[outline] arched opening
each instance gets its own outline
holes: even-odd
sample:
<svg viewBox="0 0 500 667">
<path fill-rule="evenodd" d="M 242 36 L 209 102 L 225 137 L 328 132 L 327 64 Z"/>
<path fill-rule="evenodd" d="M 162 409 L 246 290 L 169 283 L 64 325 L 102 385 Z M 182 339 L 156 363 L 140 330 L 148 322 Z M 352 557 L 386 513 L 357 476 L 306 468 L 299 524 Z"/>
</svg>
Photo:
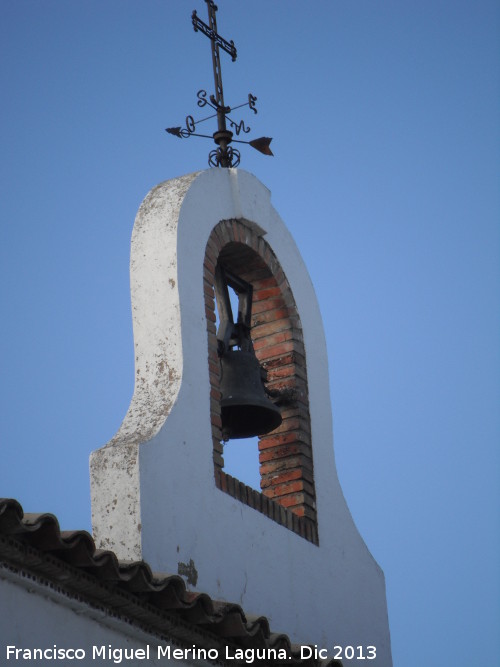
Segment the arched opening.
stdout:
<svg viewBox="0 0 500 667">
<path fill-rule="evenodd" d="M 276 257 L 267 242 L 244 221 L 227 220 L 219 223 L 213 230 L 207 244 L 204 267 L 204 288 L 207 319 L 208 351 L 211 391 L 211 413 L 215 479 L 217 486 L 315 543 L 318 541 L 306 363 L 301 324 L 290 287 Z M 266 386 L 274 402 L 279 405 L 283 422 L 278 428 L 257 438 L 252 438 L 253 442 L 243 447 L 248 449 L 247 456 L 252 457 L 252 445 L 258 463 L 259 477 L 254 473 L 244 479 L 234 473 L 234 463 L 229 463 L 238 441 L 223 443 L 220 400 L 221 367 L 217 338 L 218 315 L 215 295 L 216 267 L 222 264 L 229 272 L 252 285 L 251 338 L 256 357 L 267 375 Z M 242 454 L 236 450 L 235 456 L 241 460 Z"/>
</svg>

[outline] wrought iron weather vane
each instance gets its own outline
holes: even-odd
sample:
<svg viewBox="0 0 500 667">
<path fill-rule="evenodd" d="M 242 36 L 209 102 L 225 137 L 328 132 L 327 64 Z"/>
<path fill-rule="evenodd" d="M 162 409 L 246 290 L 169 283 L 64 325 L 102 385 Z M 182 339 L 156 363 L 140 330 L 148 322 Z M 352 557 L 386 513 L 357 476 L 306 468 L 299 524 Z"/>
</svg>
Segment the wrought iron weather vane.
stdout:
<svg viewBox="0 0 500 667">
<path fill-rule="evenodd" d="M 242 132 L 246 134 L 250 132 L 250 127 L 245 125 L 243 120 L 237 123 L 227 115 L 234 110 L 247 105 L 254 113 L 258 113 L 255 104 L 257 98 L 251 94 L 248 95 L 248 102 L 232 107 L 225 106 L 224 100 L 220 59 L 220 47 L 229 54 L 234 62 L 238 55 L 233 41 L 228 42 L 217 33 L 216 15 L 217 7 L 212 0 L 205 0 L 208 6 L 209 24 L 204 23 L 197 15 L 196 9 L 192 14 L 192 22 L 195 32 L 202 31 L 211 41 L 211 45 L 215 90 L 215 95 L 210 95 L 208 100 L 206 90 L 199 90 L 197 94 L 198 100 L 197 105 L 201 108 L 209 105 L 216 113 L 197 120 L 190 115 L 186 117 L 185 127 L 176 127 L 166 128 L 167 132 L 181 138 L 186 138 L 193 136 L 213 139 L 218 148 L 209 152 L 209 166 L 226 167 L 237 167 L 241 157 L 239 151 L 229 144 L 234 143 L 243 143 L 248 144 L 260 152 L 267 155 L 273 155 L 270 148 L 271 138 L 263 137 L 250 141 L 233 139 L 233 132 L 227 128 L 227 124 L 234 129 L 237 137 Z M 201 123 L 216 116 L 218 129 L 212 136 L 196 133 L 196 126 Z"/>
</svg>

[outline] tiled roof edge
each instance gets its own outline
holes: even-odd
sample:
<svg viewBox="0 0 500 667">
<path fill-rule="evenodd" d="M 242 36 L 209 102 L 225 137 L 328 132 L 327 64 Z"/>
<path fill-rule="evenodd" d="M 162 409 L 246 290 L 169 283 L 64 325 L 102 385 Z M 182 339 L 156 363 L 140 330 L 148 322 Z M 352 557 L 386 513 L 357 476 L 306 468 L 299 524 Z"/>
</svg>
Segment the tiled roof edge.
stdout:
<svg viewBox="0 0 500 667">
<path fill-rule="evenodd" d="M 106 610 L 167 641 L 196 645 L 203 648 L 284 649 L 290 657 L 285 664 L 291 667 L 343 667 L 338 660 L 322 661 L 300 658 L 300 647 L 291 643 L 288 635 L 271 633 L 267 617 L 247 616 L 241 606 L 213 599 L 207 594 L 188 591 L 183 579 L 179 575 L 153 573 L 148 564 L 142 561 L 132 563 L 119 561 L 114 552 L 98 550 L 91 535 L 85 531 L 61 531 L 56 517 L 51 514 L 24 514 L 22 506 L 14 499 L 0 499 L 0 560 L 16 570 L 36 575 L 43 581 L 54 584 L 68 594 L 91 606 Z M 238 662 L 231 660 L 233 666 Z"/>
</svg>

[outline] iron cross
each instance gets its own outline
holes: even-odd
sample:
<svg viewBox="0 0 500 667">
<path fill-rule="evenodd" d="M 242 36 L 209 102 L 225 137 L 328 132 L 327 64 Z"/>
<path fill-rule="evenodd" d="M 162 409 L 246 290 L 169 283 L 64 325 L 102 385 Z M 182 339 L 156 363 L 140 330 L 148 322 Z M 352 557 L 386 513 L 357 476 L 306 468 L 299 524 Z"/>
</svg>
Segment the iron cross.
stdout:
<svg viewBox="0 0 500 667">
<path fill-rule="evenodd" d="M 237 56 L 236 48 L 233 41 L 227 41 L 217 33 L 216 15 L 217 7 L 212 0 L 207 0 L 209 23 L 207 24 L 198 17 L 195 9 L 192 13 L 192 22 L 195 32 L 200 31 L 210 39 L 211 45 L 215 90 L 215 95 L 210 95 L 208 100 L 206 90 L 200 90 L 197 94 L 198 100 L 197 105 L 201 108 L 208 106 L 214 110 L 215 114 L 196 120 L 190 114 L 186 118 L 186 124 L 184 128 L 179 126 L 165 129 L 168 133 L 181 138 L 192 136 L 212 138 L 219 147 L 209 153 L 209 165 L 216 167 L 237 167 L 241 158 L 238 150 L 229 145 L 233 142 L 248 144 L 260 152 L 267 155 L 273 155 L 270 146 L 272 139 L 268 137 L 263 137 L 250 141 L 245 141 L 233 138 L 233 132 L 227 129 L 227 122 L 239 137 L 240 132 L 246 133 L 250 132 L 250 127 L 246 126 L 243 120 L 237 122 L 227 115 L 232 111 L 247 105 L 254 113 L 258 113 L 255 104 L 257 99 L 253 94 L 248 94 L 248 102 L 231 108 L 225 105 L 224 100 L 220 59 L 220 47 L 229 54 L 234 62 Z M 196 125 L 217 116 L 217 131 L 211 136 L 197 133 Z"/>
<path fill-rule="evenodd" d="M 212 60 L 213 64 L 214 82 L 216 94 L 209 97 L 217 110 L 218 132 L 214 135 L 214 139 L 221 149 L 221 166 L 226 167 L 230 166 L 230 161 L 227 148 L 233 134 L 227 131 L 225 114 L 230 112 L 231 109 L 225 107 L 224 103 L 219 46 L 231 56 L 234 63 L 238 55 L 233 41 L 228 42 L 217 33 L 216 13 L 218 8 L 212 0 L 205 0 L 208 6 L 209 22 L 209 26 L 198 18 L 196 10 L 192 12 L 192 21 L 195 32 L 199 30 L 205 34 L 211 40 Z"/>
<path fill-rule="evenodd" d="M 237 52 L 233 41 L 228 42 L 217 33 L 216 14 L 218 8 L 212 0 L 204 0 L 207 2 L 209 15 L 209 26 L 198 18 L 196 10 L 192 12 L 192 22 L 195 31 L 201 30 L 211 41 L 211 45 L 215 88 L 216 92 L 215 99 L 217 106 L 224 107 L 221 66 L 220 63 L 220 57 L 219 46 L 229 54 L 234 62 L 237 57 Z"/>
</svg>

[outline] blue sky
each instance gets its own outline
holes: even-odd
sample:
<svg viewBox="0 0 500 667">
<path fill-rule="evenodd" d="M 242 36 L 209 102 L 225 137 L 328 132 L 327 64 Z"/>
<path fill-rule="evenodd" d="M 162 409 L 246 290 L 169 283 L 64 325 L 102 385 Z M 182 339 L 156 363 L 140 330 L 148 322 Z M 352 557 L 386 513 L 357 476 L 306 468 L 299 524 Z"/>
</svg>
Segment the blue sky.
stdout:
<svg viewBox="0 0 500 667">
<path fill-rule="evenodd" d="M 252 127 L 251 137 L 272 136 L 273 159 L 243 147 L 241 167 L 255 174 L 272 192 L 273 203 L 294 236 L 309 269 L 323 315 L 329 355 L 336 458 L 340 479 L 355 522 L 386 575 L 394 665 L 494 665 L 499 653 L 499 545 L 500 250 L 499 227 L 500 7 L 490 0 L 383 0 L 247 1 L 219 0 L 218 31 L 238 46 L 237 62 L 221 54 L 226 104 L 235 106 L 256 94 L 258 115 L 240 114 Z M 1 342 L 0 495 L 19 499 L 26 511 L 56 513 L 64 529 L 90 529 L 88 455 L 114 435 L 128 406 L 133 387 L 133 355 L 128 276 L 130 234 L 137 208 L 149 189 L 163 180 L 205 168 L 210 142 L 200 139 L 180 140 L 163 132 L 196 111 L 196 91 L 213 87 L 209 41 L 191 29 L 192 8 L 206 21 L 206 4 L 200 0 L 4 1 L 0 3 L 0 136 L 0 270 Z"/>
</svg>

